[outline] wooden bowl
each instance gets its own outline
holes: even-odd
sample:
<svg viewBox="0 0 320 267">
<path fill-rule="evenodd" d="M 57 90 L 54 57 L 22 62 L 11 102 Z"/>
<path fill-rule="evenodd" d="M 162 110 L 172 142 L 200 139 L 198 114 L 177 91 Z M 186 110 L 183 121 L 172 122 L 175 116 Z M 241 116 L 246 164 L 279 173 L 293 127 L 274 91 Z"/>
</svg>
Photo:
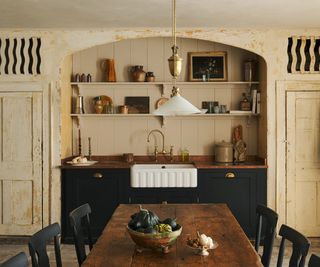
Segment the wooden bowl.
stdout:
<svg viewBox="0 0 320 267">
<path fill-rule="evenodd" d="M 178 225 L 178 229 L 175 230 L 175 231 L 163 233 L 149 234 L 147 234 L 135 231 L 131 229 L 127 226 L 127 230 L 129 233 L 133 241 L 139 246 L 143 248 L 158 249 L 162 249 L 163 254 L 164 253 L 168 253 L 169 251 L 169 246 L 173 244 L 180 235 L 182 231 L 182 226 Z"/>
</svg>

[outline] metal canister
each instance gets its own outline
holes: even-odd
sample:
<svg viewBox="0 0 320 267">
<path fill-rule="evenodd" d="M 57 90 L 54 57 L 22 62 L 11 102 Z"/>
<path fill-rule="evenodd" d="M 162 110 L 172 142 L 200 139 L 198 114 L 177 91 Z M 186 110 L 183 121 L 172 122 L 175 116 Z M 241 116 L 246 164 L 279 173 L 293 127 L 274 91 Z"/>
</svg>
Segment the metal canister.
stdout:
<svg viewBox="0 0 320 267">
<path fill-rule="evenodd" d="M 221 142 L 216 144 L 215 147 L 215 161 L 221 163 L 229 163 L 233 162 L 233 144 L 228 142 L 223 141 Z"/>
<path fill-rule="evenodd" d="M 244 62 L 244 81 L 249 82 L 251 82 L 255 80 L 256 79 L 257 65 L 257 61 L 252 59 L 249 59 Z"/>
<path fill-rule="evenodd" d="M 81 95 L 77 96 L 75 100 L 75 104 L 74 113 L 77 114 L 82 114 L 86 113 L 84 111 L 83 96 L 79 96 Z"/>
</svg>

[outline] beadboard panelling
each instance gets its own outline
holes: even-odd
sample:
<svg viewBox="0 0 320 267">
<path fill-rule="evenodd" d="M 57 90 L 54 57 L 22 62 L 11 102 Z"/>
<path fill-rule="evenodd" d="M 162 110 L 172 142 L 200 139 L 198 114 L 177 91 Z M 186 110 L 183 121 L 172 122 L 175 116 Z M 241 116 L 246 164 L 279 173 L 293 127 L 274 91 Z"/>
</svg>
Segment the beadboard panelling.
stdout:
<svg viewBox="0 0 320 267">
<path fill-rule="evenodd" d="M 253 155 L 258 154 L 257 147 L 258 118 L 236 117 L 166 117 L 164 126 L 162 126 L 160 117 L 118 117 L 80 117 L 80 123 L 82 138 L 82 148 L 84 153 L 88 154 L 88 137 L 92 137 L 92 154 L 97 155 L 116 155 L 128 152 L 132 152 L 138 155 L 152 154 L 154 150 L 154 145 L 158 145 L 158 150 L 162 148 L 161 134 L 156 133 L 151 136 L 150 143 L 147 143 L 147 133 L 153 129 L 160 129 L 165 135 L 165 150 L 170 151 L 170 145 L 174 145 L 174 153 L 179 154 L 181 149 L 188 148 L 190 154 L 203 155 L 214 155 L 214 144 L 223 140 L 231 142 L 232 128 L 240 124 L 243 126 L 243 136 L 248 148 L 248 154 Z M 172 81 L 168 68 L 167 58 L 171 56 L 171 38 L 150 38 L 126 40 L 95 47 L 73 54 L 73 73 L 86 74 L 90 73 L 95 81 L 105 81 L 105 72 L 102 62 L 107 58 L 114 58 L 117 78 L 118 82 L 130 81 L 129 67 L 133 65 L 143 65 L 145 71 L 153 71 L 156 77 L 156 81 Z M 110 84 L 100 85 L 88 84 L 80 87 L 80 94 L 84 96 L 85 113 L 94 113 L 93 98 L 98 95 L 106 95 L 111 97 L 115 106 L 123 105 L 126 96 L 150 96 L 150 114 L 154 111 L 156 102 L 161 96 L 161 85 L 142 83 L 115 85 Z M 241 81 L 243 76 L 243 61 L 249 58 L 257 58 L 254 54 L 247 51 L 222 44 L 193 39 L 186 39 L 178 38 L 177 43 L 180 49 L 179 54 L 184 59 L 182 72 L 178 81 L 187 81 L 188 73 L 188 63 L 187 56 L 188 52 L 203 51 L 228 51 L 228 81 Z M 194 84 L 190 83 L 179 86 L 183 96 L 201 109 L 202 101 L 217 101 L 221 104 L 227 105 L 227 109 L 239 109 L 239 102 L 243 93 L 248 91 L 248 86 L 244 84 L 227 84 L 214 83 Z M 76 121 L 74 121 L 74 130 L 73 153 L 77 154 L 78 148 L 77 139 L 78 135 Z M 171 92 L 171 86 L 167 86 L 164 96 L 169 97 Z"/>
<path fill-rule="evenodd" d="M 150 143 L 147 142 L 147 135 L 153 129 L 159 129 L 165 134 L 165 148 L 168 152 L 173 144 L 175 154 L 179 154 L 182 149 L 188 148 L 190 153 L 194 155 L 214 155 L 214 144 L 223 141 L 232 141 L 232 129 L 240 124 L 243 126 L 243 138 L 247 145 L 248 154 L 253 155 L 257 154 L 257 118 L 252 118 L 249 125 L 247 127 L 247 118 L 217 118 L 213 119 L 209 117 L 193 118 L 195 117 L 174 117 L 166 118 L 165 124 L 161 129 L 161 122 L 159 118 L 153 117 L 140 117 L 132 118 L 125 117 L 121 118 L 117 117 L 82 117 L 80 120 L 82 140 L 82 150 L 84 154 L 88 154 L 88 137 L 92 137 L 92 153 L 95 155 L 117 155 L 128 152 L 132 152 L 138 155 L 153 154 L 155 144 L 160 151 L 162 148 L 162 139 L 160 134 L 156 133 L 152 134 L 150 138 Z M 74 154 L 77 154 L 78 143 L 77 142 L 77 131 L 75 131 L 74 146 Z"/>
<path fill-rule="evenodd" d="M 167 59 L 171 56 L 171 38 L 165 38 L 160 37 L 154 38 L 130 39 L 98 46 L 81 51 L 74 54 L 74 64 L 73 73 L 90 73 L 94 81 L 105 81 L 104 69 L 101 63 L 105 58 L 114 58 L 117 78 L 117 81 L 129 81 L 129 67 L 133 65 L 143 65 L 145 71 L 154 71 L 157 81 L 171 81 L 171 76 L 169 72 Z M 228 81 L 240 81 L 243 77 L 243 61 L 249 58 L 257 59 L 256 55 L 245 50 L 218 43 L 200 40 L 183 38 L 178 38 L 177 43 L 180 55 L 183 59 L 183 66 L 179 81 L 187 81 L 188 69 L 188 52 L 207 51 L 226 51 L 228 60 Z"/>
</svg>

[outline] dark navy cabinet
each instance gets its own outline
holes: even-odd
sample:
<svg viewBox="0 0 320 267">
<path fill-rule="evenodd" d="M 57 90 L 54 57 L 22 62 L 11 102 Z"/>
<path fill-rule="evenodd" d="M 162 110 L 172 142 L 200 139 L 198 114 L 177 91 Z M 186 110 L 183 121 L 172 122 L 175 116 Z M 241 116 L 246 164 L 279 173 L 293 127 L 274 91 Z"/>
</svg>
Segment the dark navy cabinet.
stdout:
<svg viewBox="0 0 320 267">
<path fill-rule="evenodd" d="M 68 215 L 71 210 L 85 203 L 89 203 L 92 209 L 91 218 L 91 227 L 94 240 L 99 237 L 105 225 L 111 217 L 116 207 L 121 203 L 127 203 L 127 192 L 121 189 L 128 188 L 128 182 L 130 174 L 130 169 L 62 169 L 62 241 L 66 243 L 73 241 Z"/>
<path fill-rule="evenodd" d="M 129 193 L 129 203 L 136 204 L 148 204 L 146 203 L 153 204 L 166 202 L 169 203 L 196 203 L 198 200 L 198 188 L 130 188 Z"/>
<path fill-rule="evenodd" d="M 198 188 L 130 188 L 130 168 L 93 169 L 87 168 L 67 168 L 62 170 L 62 241 L 68 243 L 73 241 L 68 215 L 71 210 L 85 203 L 89 203 L 92 209 L 91 220 L 93 235 L 95 239 L 99 236 L 104 227 L 111 217 L 116 207 L 121 203 L 141 204 L 166 202 L 169 203 L 226 203 L 229 207 L 244 230 L 249 237 L 254 237 L 256 216 L 255 211 L 257 203 L 266 204 L 267 172 L 267 168 L 247 168 L 236 169 L 232 168 L 198 169 Z"/>
<path fill-rule="evenodd" d="M 255 210 L 258 203 L 266 204 L 266 175 L 267 177 L 266 169 L 260 168 L 262 169 L 203 169 L 198 171 L 199 197 L 199 203 L 226 203 L 229 207 L 241 226 L 249 237 L 254 237 L 256 217 Z"/>
</svg>

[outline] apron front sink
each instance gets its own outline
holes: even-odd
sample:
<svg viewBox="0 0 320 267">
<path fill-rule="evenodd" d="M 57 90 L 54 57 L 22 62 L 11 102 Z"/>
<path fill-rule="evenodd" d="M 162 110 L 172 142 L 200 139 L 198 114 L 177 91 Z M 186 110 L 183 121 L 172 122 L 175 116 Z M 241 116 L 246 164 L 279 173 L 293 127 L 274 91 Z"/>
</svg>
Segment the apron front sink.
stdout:
<svg viewBox="0 0 320 267">
<path fill-rule="evenodd" d="M 134 164 L 131 168 L 131 179 L 130 183 L 131 187 L 138 188 L 152 188 L 181 187 L 185 188 L 192 187 L 197 187 L 197 170 L 193 164 Z"/>
</svg>

